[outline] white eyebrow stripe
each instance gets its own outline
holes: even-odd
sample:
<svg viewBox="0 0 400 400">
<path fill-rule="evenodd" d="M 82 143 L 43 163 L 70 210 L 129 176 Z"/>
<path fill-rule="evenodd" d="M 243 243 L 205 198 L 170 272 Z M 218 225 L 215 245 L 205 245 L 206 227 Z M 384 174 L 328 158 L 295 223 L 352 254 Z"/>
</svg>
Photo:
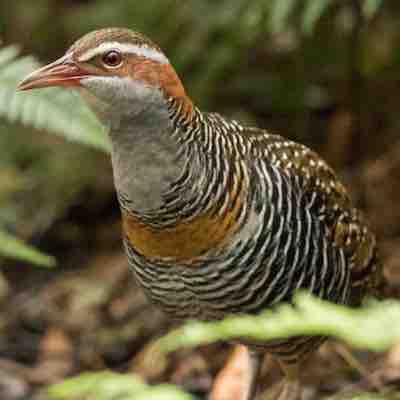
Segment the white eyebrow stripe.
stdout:
<svg viewBox="0 0 400 400">
<path fill-rule="evenodd" d="M 89 60 L 98 55 L 104 54 L 106 52 L 110 50 L 118 50 L 122 53 L 134 54 L 136 55 L 145 57 L 152 60 L 160 63 L 165 64 L 169 63 L 168 59 L 165 55 L 160 52 L 145 45 L 140 46 L 126 43 L 112 42 L 107 42 L 101 44 L 94 48 L 88 50 L 79 57 L 78 62 L 85 62 Z"/>
</svg>

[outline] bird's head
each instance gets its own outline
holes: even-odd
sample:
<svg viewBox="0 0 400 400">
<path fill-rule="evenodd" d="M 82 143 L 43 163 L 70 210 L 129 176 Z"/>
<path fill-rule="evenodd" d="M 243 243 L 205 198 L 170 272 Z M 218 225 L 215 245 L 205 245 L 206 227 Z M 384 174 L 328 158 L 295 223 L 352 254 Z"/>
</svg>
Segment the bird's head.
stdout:
<svg viewBox="0 0 400 400">
<path fill-rule="evenodd" d="M 109 28 L 90 32 L 77 41 L 69 48 L 64 56 L 52 63 L 43 67 L 27 76 L 19 85 L 19 90 L 26 90 L 54 86 L 80 88 L 89 104 L 97 114 L 105 114 L 134 115 L 159 106 L 168 97 L 176 98 L 182 105 L 185 112 L 191 112 L 193 107 L 174 69 L 167 58 L 157 45 L 141 34 L 127 29 L 115 28 Z"/>
</svg>

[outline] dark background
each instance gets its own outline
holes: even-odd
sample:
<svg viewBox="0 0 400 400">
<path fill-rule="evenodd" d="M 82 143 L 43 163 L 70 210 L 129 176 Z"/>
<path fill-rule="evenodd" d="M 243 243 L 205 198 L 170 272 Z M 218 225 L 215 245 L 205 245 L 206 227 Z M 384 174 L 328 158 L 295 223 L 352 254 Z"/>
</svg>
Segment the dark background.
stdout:
<svg viewBox="0 0 400 400">
<path fill-rule="evenodd" d="M 19 44 L 23 54 L 34 54 L 43 64 L 59 57 L 73 41 L 92 29 L 110 26 L 122 26 L 142 31 L 162 47 L 174 65 L 192 98 L 200 108 L 225 114 L 304 143 L 318 151 L 337 171 L 349 188 L 356 203 L 366 212 L 379 239 L 386 274 L 393 286 L 400 284 L 400 129 L 400 5 L 399 1 L 253 0 L 148 0 L 144 1 L 108 0 L 58 0 L 12 1 L 0 0 L 0 37 L 4 45 Z M 121 246 L 119 214 L 108 155 L 98 150 L 65 140 L 50 133 L 26 128 L 18 121 L 0 115 L 0 226 L 58 259 L 56 270 L 44 270 L 22 262 L 0 259 L 0 399 L 32 398 L 40 387 L 81 371 L 108 368 L 136 372 L 152 382 L 171 381 L 201 395 L 209 390 L 211 379 L 222 363 L 227 347 L 207 347 L 194 351 L 181 351 L 163 362 L 149 363 L 151 343 L 169 328 L 170 322 L 146 302 L 130 276 Z M 353 356 L 341 345 L 330 343 L 323 347 L 308 370 L 306 379 L 312 389 L 311 397 L 336 392 L 354 384 L 362 389 L 371 389 L 377 383 L 366 377 L 368 371 L 385 387 L 400 379 L 400 351 L 379 355 L 360 353 Z M 275 375 L 266 367 L 269 380 Z"/>
</svg>

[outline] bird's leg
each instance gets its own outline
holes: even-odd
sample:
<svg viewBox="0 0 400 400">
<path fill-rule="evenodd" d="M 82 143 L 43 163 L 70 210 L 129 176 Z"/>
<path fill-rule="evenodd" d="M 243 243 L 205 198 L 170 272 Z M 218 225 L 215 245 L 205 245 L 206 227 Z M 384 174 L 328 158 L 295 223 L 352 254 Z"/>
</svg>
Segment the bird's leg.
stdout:
<svg viewBox="0 0 400 400">
<path fill-rule="evenodd" d="M 264 354 L 253 350 L 248 350 L 249 354 L 250 372 L 251 376 L 251 380 L 247 394 L 246 400 L 254 400 L 256 397 L 258 385 L 258 381 L 260 374 Z"/>
<path fill-rule="evenodd" d="M 209 400 L 254 400 L 257 390 L 257 383 L 263 354 L 249 350 L 245 345 L 237 345 L 232 353 L 223 369 L 218 374 L 215 380 Z"/>
<path fill-rule="evenodd" d="M 300 365 L 298 362 L 290 364 L 279 361 L 280 364 L 285 376 L 283 380 L 280 392 L 276 400 L 301 400 L 301 387 L 299 379 L 300 371 Z"/>
</svg>

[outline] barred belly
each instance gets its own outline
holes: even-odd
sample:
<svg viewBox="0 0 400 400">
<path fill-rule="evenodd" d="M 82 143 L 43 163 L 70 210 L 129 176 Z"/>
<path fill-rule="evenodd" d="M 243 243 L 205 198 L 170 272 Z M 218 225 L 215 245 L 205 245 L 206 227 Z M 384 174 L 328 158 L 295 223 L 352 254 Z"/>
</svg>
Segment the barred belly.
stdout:
<svg viewBox="0 0 400 400">
<path fill-rule="evenodd" d="M 150 299 L 173 317 L 179 319 L 193 318 L 207 320 L 219 319 L 228 315 L 244 313 L 253 314 L 282 302 L 290 302 L 297 290 L 304 289 L 323 299 L 338 303 L 346 303 L 349 296 L 350 282 L 350 267 L 343 251 L 332 242 L 327 234 L 325 225 L 314 211 L 316 197 L 303 195 L 300 184 L 284 174 L 278 169 L 264 163 L 258 163 L 253 173 L 247 221 L 225 247 L 211 251 L 188 263 L 177 263 L 170 260 L 159 260 L 149 259 L 137 252 L 131 245 L 129 240 L 125 237 L 125 247 L 137 280 L 143 288 Z"/>
</svg>

